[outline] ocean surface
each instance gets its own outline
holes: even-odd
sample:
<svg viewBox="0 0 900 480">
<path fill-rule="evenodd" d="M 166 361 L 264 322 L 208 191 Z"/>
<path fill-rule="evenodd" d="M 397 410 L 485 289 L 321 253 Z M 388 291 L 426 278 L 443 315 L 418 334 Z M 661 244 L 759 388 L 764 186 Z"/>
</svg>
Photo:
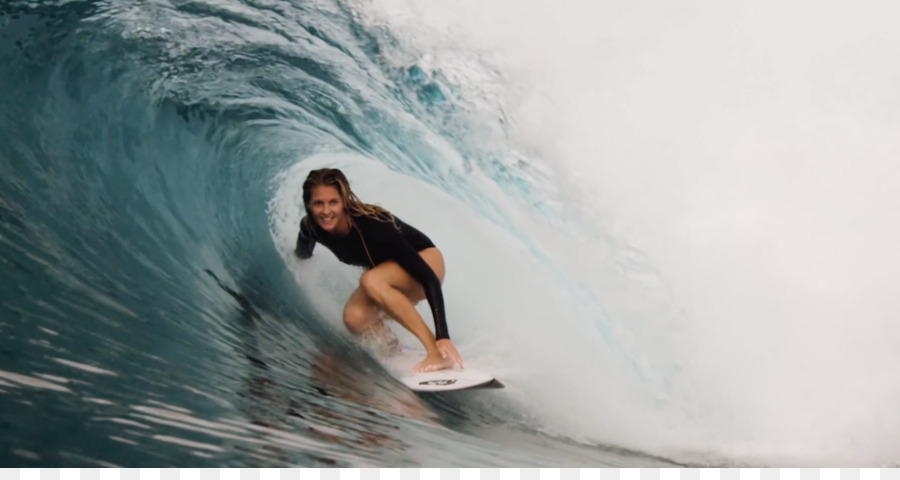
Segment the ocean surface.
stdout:
<svg viewBox="0 0 900 480">
<path fill-rule="evenodd" d="M 742 3 L 738 2 L 455 2 L 387 0 L 1 0 L 0 19 L 0 466 L 310 466 L 879 466 L 900 464 L 899 248 L 900 155 L 899 35 L 891 21 L 900 10 L 871 2 Z M 362 200 L 381 205 L 431 236 L 448 262 L 444 289 L 451 335 L 467 365 L 496 374 L 505 388 L 418 396 L 403 387 L 341 326 L 341 311 L 360 274 L 320 247 L 307 262 L 291 255 L 302 211 L 301 185 L 309 169 L 341 167 Z"/>
</svg>

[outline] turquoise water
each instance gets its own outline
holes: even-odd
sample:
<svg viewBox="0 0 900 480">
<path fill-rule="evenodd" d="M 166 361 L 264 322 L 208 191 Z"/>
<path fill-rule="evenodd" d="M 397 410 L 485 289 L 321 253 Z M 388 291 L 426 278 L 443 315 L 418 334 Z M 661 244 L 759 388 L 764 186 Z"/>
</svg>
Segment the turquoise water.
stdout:
<svg viewBox="0 0 900 480">
<path fill-rule="evenodd" d="M 651 466 L 656 465 L 871 466 L 896 465 L 898 376 L 896 274 L 898 267 L 896 92 L 896 30 L 885 2 L 764 4 L 740 2 L 452 2 L 408 0 L 5 0 L 0 9 L 0 466 Z M 341 309 L 361 274 L 321 248 L 304 263 L 291 255 L 301 213 L 300 186 L 309 169 L 341 167 L 362 199 L 386 207 L 433 238 L 446 258 L 445 298 L 450 332 L 467 365 L 497 374 L 507 388 L 445 395 L 414 395 L 399 384 L 341 326 Z"/>
<path fill-rule="evenodd" d="M 528 169 L 510 170 L 503 155 L 468 142 L 451 84 L 413 64 L 398 69 L 384 62 L 383 49 L 392 47 L 389 33 L 360 25 L 347 5 L 328 2 L 12 1 L 0 7 L 0 137 L 0 257 L 4 274 L 0 289 L 0 464 L 7 466 L 251 466 L 658 464 L 653 458 L 545 434 L 511 398 L 522 394 L 513 375 L 508 390 L 416 397 L 393 380 L 370 355 L 356 346 L 315 303 L 338 309 L 356 274 L 326 262 L 320 281 L 338 285 L 323 292 L 301 288 L 303 267 L 291 262 L 290 247 L 295 217 L 284 226 L 276 218 L 300 215 L 296 198 L 278 202 L 279 192 L 290 194 L 311 166 L 341 160 L 364 189 L 387 193 L 383 183 L 399 174 L 480 220 L 507 232 L 511 228 L 494 197 L 539 210 L 543 197 Z M 493 185 L 493 198 L 482 193 L 482 184 Z M 384 170 L 364 171 L 373 163 Z"/>
</svg>

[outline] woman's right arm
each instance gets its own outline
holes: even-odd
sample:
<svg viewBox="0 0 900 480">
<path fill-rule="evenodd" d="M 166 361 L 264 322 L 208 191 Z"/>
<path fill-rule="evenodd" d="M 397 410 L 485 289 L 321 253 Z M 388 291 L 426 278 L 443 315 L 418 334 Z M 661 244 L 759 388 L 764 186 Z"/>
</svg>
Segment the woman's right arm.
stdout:
<svg viewBox="0 0 900 480">
<path fill-rule="evenodd" d="M 306 259 L 311 258 L 316 242 L 312 237 L 306 226 L 306 216 L 300 223 L 300 226 L 296 246 L 294 251 L 295 255 L 301 259 Z"/>
</svg>

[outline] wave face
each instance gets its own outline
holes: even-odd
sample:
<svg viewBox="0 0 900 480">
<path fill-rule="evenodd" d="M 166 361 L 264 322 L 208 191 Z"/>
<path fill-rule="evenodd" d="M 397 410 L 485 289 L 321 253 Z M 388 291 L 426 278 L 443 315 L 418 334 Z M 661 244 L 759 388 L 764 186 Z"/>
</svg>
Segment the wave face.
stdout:
<svg viewBox="0 0 900 480">
<path fill-rule="evenodd" d="M 875 289 L 860 332 L 881 332 L 882 343 L 839 344 L 849 300 L 835 314 L 817 299 L 847 282 L 803 283 L 816 273 L 860 272 L 835 261 L 774 284 L 766 250 L 728 274 L 729 249 L 750 243 L 734 221 L 726 232 L 711 228 L 738 210 L 762 215 L 744 196 L 713 197 L 736 170 L 697 159 L 695 176 L 649 157 L 669 147 L 662 118 L 645 126 L 659 138 L 629 130 L 641 123 L 626 99 L 647 110 L 652 99 L 669 98 L 633 57 L 665 69 L 675 52 L 659 47 L 651 29 L 669 14 L 703 27 L 734 12 L 713 9 L 645 14 L 599 7 L 605 41 L 572 4 L 539 19 L 505 2 L 455 11 L 437 1 L 11 1 L 0 6 L 0 257 L 4 274 L 0 289 L 0 465 L 153 465 L 198 466 L 626 465 L 893 462 L 898 418 L 881 414 L 899 390 L 896 379 L 870 374 L 872 365 L 897 365 L 895 328 L 879 319 L 896 309 Z M 508 388 L 446 395 L 413 395 L 385 373 L 379 362 L 343 331 L 340 313 L 361 272 L 341 264 L 324 248 L 302 263 L 291 255 L 301 211 L 300 186 L 310 168 L 342 167 L 361 199 L 382 205 L 429 235 L 444 253 L 448 268 L 445 290 L 450 331 L 467 364 L 494 372 Z M 784 352 L 807 334 L 817 311 L 837 333 L 813 336 L 826 346 Z M 831 403 L 807 400 L 833 387 L 828 375 L 863 382 Z M 771 187 L 768 163 L 739 194 Z M 824 353 L 833 346 L 857 353 L 853 361 L 833 361 Z M 534 34 L 560 28 L 574 32 L 571 43 Z M 686 188 L 691 195 L 687 215 L 673 193 Z M 764 223 L 764 239 L 791 218 Z M 749 297 L 763 306 L 749 313 L 736 311 Z M 726 138 L 742 137 L 736 126 L 720 122 Z M 679 30 L 671 36 L 696 47 L 697 38 Z M 490 28 L 515 11 L 515 27 Z M 719 277 L 744 280 L 740 295 Z M 870 395 L 866 404 L 847 403 L 856 393 Z M 849 123 L 829 116 L 832 131 Z M 583 55 L 601 44 L 600 59 Z M 823 441 L 844 434 L 846 442 Z"/>
<path fill-rule="evenodd" d="M 543 1 L 466 3 L 463 9 L 436 0 L 383 0 L 359 3 L 369 23 L 389 29 L 409 47 L 457 78 L 474 78 L 480 60 L 501 67 L 502 80 L 473 82 L 473 91 L 496 95 L 507 119 L 507 135 L 519 146 L 527 146 L 572 182 L 561 190 L 583 192 L 574 204 L 588 205 L 603 216 L 584 215 L 584 225 L 596 224 L 605 234 L 592 233 L 591 249 L 556 251 L 555 260 L 577 255 L 584 264 L 564 269 L 595 295 L 622 355 L 651 370 L 639 388 L 660 398 L 628 412 L 626 382 L 603 376 L 606 392 L 617 400 L 597 410 L 616 413 L 629 427 L 614 428 L 607 417 L 576 407 L 583 421 L 567 423 L 564 431 L 615 437 L 615 442 L 707 463 L 783 465 L 792 464 L 898 464 L 897 440 L 900 355 L 893 346 L 900 337 L 896 319 L 900 310 L 892 280 L 900 269 L 897 241 L 900 221 L 894 210 L 900 185 L 896 160 L 900 147 L 895 131 L 900 103 L 892 82 L 900 73 L 898 66 L 884 60 L 896 56 L 899 37 L 885 16 L 900 13 L 900 8 L 868 0 L 851 8 L 839 1 L 779 3 L 637 1 L 628 3 L 579 1 L 550 5 Z M 608 239 L 613 233 L 644 255 L 646 261 L 620 263 L 625 279 L 603 269 L 621 258 L 642 259 Z M 581 255 L 594 249 L 614 254 L 595 263 Z"/>
<path fill-rule="evenodd" d="M 2 6 L 0 101 L 0 249 L 4 273 L 0 296 L 2 436 L 0 462 L 6 465 L 134 465 L 147 463 L 174 465 L 321 465 L 516 464 L 564 459 L 615 462 L 632 454 L 550 438 L 528 408 L 529 373 L 498 358 L 524 347 L 534 352 L 534 330 L 522 327 L 494 347 L 492 337 L 534 320 L 542 333 L 568 313 L 552 305 L 570 297 L 575 284 L 541 257 L 541 245 L 510 212 L 547 210 L 555 195 L 548 170 L 529 166 L 524 156 L 496 141 L 483 143 L 465 136 L 473 129 L 467 107 L 480 99 L 461 100 L 451 81 L 417 64 L 393 65 L 383 51 L 396 47 L 389 32 L 361 24 L 349 5 L 326 2 L 12 2 Z M 468 361 L 492 366 L 509 384 L 508 391 L 419 398 L 401 387 L 341 330 L 340 309 L 359 272 L 339 264 L 323 250 L 304 266 L 290 255 L 300 213 L 299 185 L 309 168 L 327 165 L 345 167 L 358 192 L 428 232 L 445 250 L 454 278 L 446 287 L 454 334 Z M 523 294 L 520 288 L 549 291 L 551 304 L 541 294 L 513 308 L 504 307 Z M 539 280 L 516 281 L 531 274 L 557 276 L 546 289 Z M 494 120 L 480 135 L 486 139 L 503 137 Z M 523 316 L 535 304 L 536 320 Z"/>
</svg>

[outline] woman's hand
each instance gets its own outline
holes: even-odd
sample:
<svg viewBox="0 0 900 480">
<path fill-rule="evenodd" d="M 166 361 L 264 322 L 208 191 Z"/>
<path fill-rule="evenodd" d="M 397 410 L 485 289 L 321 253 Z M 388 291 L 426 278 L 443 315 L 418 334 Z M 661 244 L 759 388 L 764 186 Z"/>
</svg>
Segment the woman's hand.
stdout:
<svg viewBox="0 0 900 480">
<path fill-rule="evenodd" d="M 436 340 L 436 345 L 443 358 L 451 361 L 460 368 L 464 368 L 461 357 L 455 347 L 449 339 Z"/>
</svg>

